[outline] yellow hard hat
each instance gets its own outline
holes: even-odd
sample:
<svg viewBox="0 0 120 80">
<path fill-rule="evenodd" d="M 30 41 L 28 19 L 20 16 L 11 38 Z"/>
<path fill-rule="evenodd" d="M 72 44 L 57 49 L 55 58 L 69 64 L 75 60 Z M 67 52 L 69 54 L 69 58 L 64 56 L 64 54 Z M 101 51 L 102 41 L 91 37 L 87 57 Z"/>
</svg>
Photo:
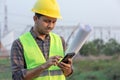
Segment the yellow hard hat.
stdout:
<svg viewBox="0 0 120 80">
<path fill-rule="evenodd" d="M 56 0 L 37 0 L 37 1 L 34 6 L 32 10 L 33 12 L 45 15 L 50 17 L 57 18 L 62 18 L 60 14 L 60 11 L 59 6 Z"/>
</svg>

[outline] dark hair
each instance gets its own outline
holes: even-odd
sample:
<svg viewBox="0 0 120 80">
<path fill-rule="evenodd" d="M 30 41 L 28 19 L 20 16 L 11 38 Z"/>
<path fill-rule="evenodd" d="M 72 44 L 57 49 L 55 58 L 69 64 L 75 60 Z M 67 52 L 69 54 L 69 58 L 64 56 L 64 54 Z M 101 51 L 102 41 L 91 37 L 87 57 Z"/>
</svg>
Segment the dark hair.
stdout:
<svg viewBox="0 0 120 80">
<path fill-rule="evenodd" d="M 39 18 L 44 15 L 37 13 L 35 13 L 35 17 L 36 16 Z"/>
</svg>

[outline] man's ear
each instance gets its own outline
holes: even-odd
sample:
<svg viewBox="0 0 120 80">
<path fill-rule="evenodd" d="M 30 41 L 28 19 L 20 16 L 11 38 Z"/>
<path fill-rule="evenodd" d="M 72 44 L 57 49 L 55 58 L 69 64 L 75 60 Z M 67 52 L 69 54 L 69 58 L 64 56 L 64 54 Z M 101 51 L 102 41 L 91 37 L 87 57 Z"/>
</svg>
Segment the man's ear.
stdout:
<svg viewBox="0 0 120 80">
<path fill-rule="evenodd" d="M 38 16 L 33 16 L 34 23 L 35 22 L 36 22 L 38 18 L 36 17 Z"/>
</svg>

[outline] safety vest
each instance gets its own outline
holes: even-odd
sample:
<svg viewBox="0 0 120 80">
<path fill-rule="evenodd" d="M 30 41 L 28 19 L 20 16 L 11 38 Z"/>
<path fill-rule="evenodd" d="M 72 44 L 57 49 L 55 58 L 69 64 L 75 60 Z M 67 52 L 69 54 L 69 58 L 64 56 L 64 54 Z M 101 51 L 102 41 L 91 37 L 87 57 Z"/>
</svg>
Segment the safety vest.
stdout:
<svg viewBox="0 0 120 80">
<path fill-rule="evenodd" d="M 28 32 L 26 33 L 21 36 L 20 37 L 20 42 L 22 43 L 24 51 L 24 55 L 27 67 L 27 69 L 31 69 L 41 65 L 42 64 L 46 62 L 46 60 L 44 56 L 43 55 L 43 54 L 38 46 L 38 45 L 34 39 L 30 32 Z M 57 66 L 51 66 L 50 68 L 42 72 L 39 76 L 40 77 L 38 77 L 32 80 L 66 80 L 64 75 L 63 74 L 62 70 Z M 57 55 L 62 56 L 64 56 L 64 53 L 61 39 L 58 35 L 51 32 L 50 35 L 50 44 L 49 57 Z"/>
</svg>

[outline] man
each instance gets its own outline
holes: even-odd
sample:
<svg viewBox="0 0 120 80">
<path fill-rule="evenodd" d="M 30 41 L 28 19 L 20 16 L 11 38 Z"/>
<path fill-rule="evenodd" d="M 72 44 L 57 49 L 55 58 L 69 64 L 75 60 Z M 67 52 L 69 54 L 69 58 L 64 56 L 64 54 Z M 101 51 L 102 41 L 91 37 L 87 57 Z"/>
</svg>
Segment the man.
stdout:
<svg viewBox="0 0 120 80">
<path fill-rule="evenodd" d="M 34 22 L 34 25 L 30 31 L 22 35 L 16 40 L 13 43 L 11 50 L 11 55 L 12 73 L 12 79 L 15 80 L 65 80 L 65 77 L 69 76 L 72 72 L 72 61 L 70 58 L 67 64 L 62 62 L 59 62 L 62 57 L 64 57 L 65 45 L 63 38 L 54 33 L 51 32 L 53 29 L 57 20 L 57 18 L 61 18 L 58 5 L 56 1 L 57 0 L 38 0 L 32 10 L 35 14 L 33 18 Z"/>
</svg>

